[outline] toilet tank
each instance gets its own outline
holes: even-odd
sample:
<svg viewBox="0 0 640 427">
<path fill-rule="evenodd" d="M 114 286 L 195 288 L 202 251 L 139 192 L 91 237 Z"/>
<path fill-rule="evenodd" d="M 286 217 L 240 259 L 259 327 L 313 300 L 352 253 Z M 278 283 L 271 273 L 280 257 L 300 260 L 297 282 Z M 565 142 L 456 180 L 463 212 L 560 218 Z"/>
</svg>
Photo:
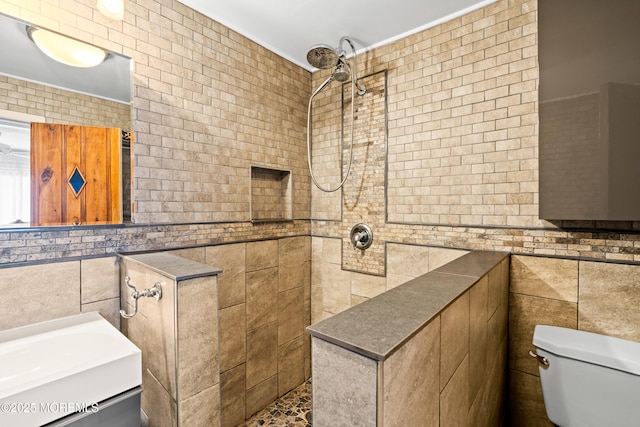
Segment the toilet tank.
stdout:
<svg viewBox="0 0 640 427">
<path fill-rule="evenodd" d="M 549 366 L 539 365 L 540 375 L 545 406 L 549 419 L 560 427 L 594 427 L 609 426 L 624 427 L 629 426 L 638 427 L 640 423 L 640 343 L 577 330 L 543 325 L 536 325 L 534 332 L 533 344 L 537 347 L 537 354 L 548 360 Z"/>
</svg>

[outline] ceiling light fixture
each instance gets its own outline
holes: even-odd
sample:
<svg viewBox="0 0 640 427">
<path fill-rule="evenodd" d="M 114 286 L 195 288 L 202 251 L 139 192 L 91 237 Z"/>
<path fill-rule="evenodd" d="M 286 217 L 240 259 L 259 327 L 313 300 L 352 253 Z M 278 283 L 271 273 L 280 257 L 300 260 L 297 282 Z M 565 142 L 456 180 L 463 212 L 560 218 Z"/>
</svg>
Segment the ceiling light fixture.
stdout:
<svg viewBox="0 0 640 427">
<path fill-rule="evenodd" d="M 30 38 L 42 52 L 51 58 L 61 63 L 71 66 L 85 68 L 97 66 L 105 60 L 107 53 L 102 49 L 97 47 L 41 28 L 29 27 L 28 32 Z"/>
<path fill-rule="evenodd" d="M 124 0 L 97 0 L 97 8 L 101 13 L 109 18 L 116 20 L 123 20 L 124 14 Z"/>
</svg>

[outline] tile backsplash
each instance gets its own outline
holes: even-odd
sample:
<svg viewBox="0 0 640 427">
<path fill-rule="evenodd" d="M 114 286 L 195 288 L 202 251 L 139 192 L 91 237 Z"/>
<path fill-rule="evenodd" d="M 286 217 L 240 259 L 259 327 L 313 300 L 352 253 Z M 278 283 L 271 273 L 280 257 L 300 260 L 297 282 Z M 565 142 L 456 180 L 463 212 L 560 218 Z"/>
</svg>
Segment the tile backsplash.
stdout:
<svg viewBox="0 0 640 427">
<path fill-rule="evenodd" d="M 0 294 L 2 298 L 2 312 L 0 316 L 0 330 L 16 327 L 89 311 L 97 311 L 118 328 L 120 324 L 119 309 L 119 265 L 115 256 L 108 257 L 53 263 L 29 265 L 10 268 L 0 268 Z"/>
</svg>

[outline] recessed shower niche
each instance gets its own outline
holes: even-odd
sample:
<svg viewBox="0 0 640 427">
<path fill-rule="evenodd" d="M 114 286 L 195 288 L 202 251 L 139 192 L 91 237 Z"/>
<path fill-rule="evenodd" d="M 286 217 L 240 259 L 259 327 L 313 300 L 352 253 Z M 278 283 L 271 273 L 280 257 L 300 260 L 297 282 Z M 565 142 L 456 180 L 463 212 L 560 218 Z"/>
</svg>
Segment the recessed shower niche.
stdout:
<svg viewBox="0 0 640 427">
<path fill-rule="evenodd" d="M 274 169 L 256 166 L 251 166 L 251 222 L 286 221 L 292 220 L 292 188 L 291 171 Z"/>
</svg>

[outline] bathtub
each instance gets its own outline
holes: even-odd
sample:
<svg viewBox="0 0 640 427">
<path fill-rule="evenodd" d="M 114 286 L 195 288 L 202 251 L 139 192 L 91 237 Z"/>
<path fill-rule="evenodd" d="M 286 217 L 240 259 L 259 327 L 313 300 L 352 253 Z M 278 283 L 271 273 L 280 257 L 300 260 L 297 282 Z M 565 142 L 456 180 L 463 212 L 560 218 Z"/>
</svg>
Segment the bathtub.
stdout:
<svg viewBox="0 0 640 427">
<path fill-rule="evenodd" d="M 8 330 L 0 331 L 0 426 L 38 426 L 57 420 L 73 413 L 98 413 L 101 409 L 101 402 L 141 385 L 141 351 L 98 313 L 92 312 L 62 318 Z"/>
</svg>

